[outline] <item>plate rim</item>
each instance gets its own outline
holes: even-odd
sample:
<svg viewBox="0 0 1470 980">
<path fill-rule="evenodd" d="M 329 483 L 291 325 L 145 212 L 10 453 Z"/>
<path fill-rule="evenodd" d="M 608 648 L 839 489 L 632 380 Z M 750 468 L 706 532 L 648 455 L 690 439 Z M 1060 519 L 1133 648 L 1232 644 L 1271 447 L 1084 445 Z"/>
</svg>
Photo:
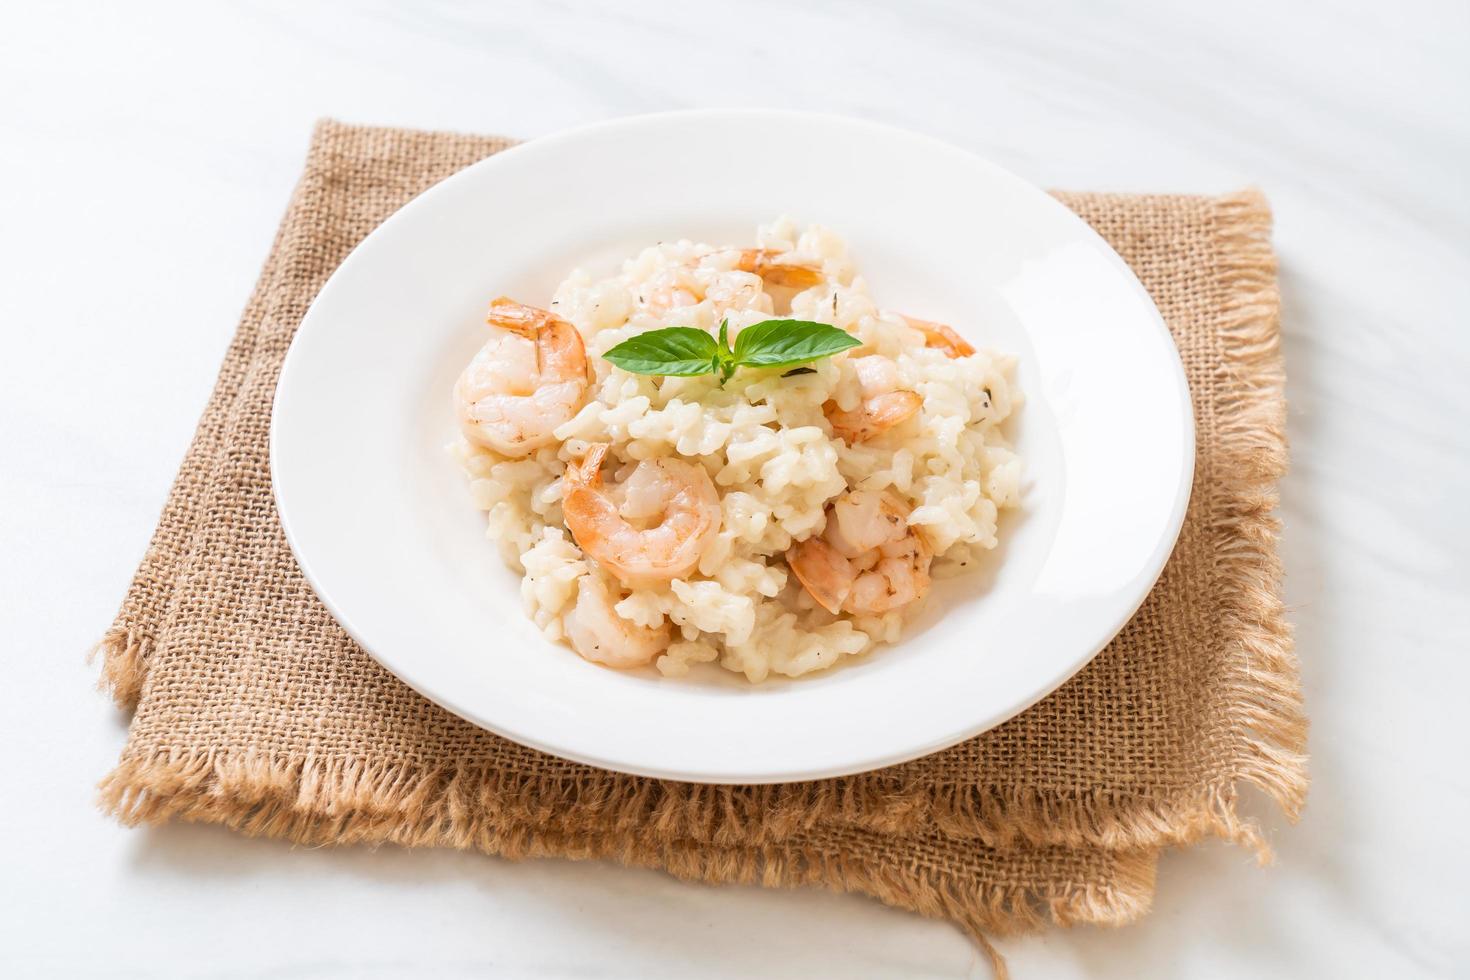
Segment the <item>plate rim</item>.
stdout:
<svg viewBox="0 0 1470 980">
<path fill-rule="evenodd" d="M 350 250 L 319 289 L 293 333 L 273 390 L 268 445 L 272 497 L 285 539 L 309 587 L 344 631 L 377 663 L 423 697 L 468 722 L 514 742 L 565 759 L 617 773 L 675 781 L 731 785 L 784 783 L 847 776 L 873 771 L 932 754 L 983 734 L 1036 705 L 1069 681 L 1111 643 L 1142 606 L 1160 578 L 1179 538 L 1192 496 L 1197 460 L 1197 437 L 1192 398 L 1179 350 L 1159 309 L 1131 267 L 1095 229 L 1048 192 L 972 150 L 912 129 L 841 114 L 780 109 L 714 108 L 655 112 L 615 117 L 523 140 L 461 169 L 425 189 L 389 215 Z M 1175 400 L 1182 413 L 1181 477 L 1164 529 L 1147 561 L 1134 578 L 1140 584 L 1133 602 L 1108 626 L 1105 636 L 1030 697 L 1007 710 L 987 716 L 966 729 L 884 754 L 836 765 L 772 773 L 748 772 L 688 772 L 604 757 L 506 728 L 439 693 L 427 690 L 377 653 L 314 572 L 282 495 L 278 447 L 282 426 L 278 393 L 291 373 L 303 332 L 326 297 L 340 290 L 345 271 L 371 241 L 408 219 L 454 185 L 534 148 L 536 152 L 597 133 L 656 123 L 673 123 L 714 118 L 769 119 L 843 126 L 890 138 L 899 137 L 925 144 L 936 151 L 963 156 L 1028 193 L 1062 215 L 1093 244 L 1143 301 L 1152 325 L 1167 342 Z"/>
</svg>

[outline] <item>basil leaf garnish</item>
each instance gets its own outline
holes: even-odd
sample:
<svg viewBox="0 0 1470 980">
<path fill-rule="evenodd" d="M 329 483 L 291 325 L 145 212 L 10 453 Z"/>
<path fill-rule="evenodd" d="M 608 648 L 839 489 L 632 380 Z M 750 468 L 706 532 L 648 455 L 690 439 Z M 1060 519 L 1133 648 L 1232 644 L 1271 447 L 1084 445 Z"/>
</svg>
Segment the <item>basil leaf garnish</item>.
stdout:
<svg viewBox="0 0 1470 980">
<path fill-rule="evenodd" d="M 792 366 L 829 356 L 860 345 L 861 341 L 849 333 L 831 325 L 813 321 L 775 319 L 760 322 L 743 329 L 736 339 L 733 353 L 736 365 L 765 367 Z"/>
<path fill-rule="evenodd" d="M 820 322 L 789 319 L 773 319 L 756 323 L 739 332 L 732 351 L 728 341 L 728 321 L 721 322 L 717 339 L 705 331 L 691 327 L 673 327 L 650 331 L 625 340 L 603 355 L 606 359 L 630 373 L 659 376 L 695 376 L 716 372 L 722 384 L 740 367 L 791 367 L 826 357 L 861 345 L 861 341 L 846 331 Z"/>
<path fill-rule="evenodd" d="M 626 371 L 637 374 L 663 376 L 695 376 L 709 373 L 719 363 L 718 350 L 715 339 L 707 332 L 691 327 L 672 327 L 645 332 L 623 341 L 604 353 L 604 358 Z"/>
</svg>

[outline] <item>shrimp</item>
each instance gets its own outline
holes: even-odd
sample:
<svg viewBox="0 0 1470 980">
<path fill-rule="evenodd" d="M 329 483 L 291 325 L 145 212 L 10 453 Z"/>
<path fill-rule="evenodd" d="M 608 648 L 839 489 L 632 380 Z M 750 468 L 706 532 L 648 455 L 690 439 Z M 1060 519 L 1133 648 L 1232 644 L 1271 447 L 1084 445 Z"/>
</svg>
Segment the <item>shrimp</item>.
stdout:
<svg viewBox="0 0 1470 980">
<path fill-rule="evenodd" d="M 925 346 L 940 349 L 950 358 L 957 358 L 973 355 L 977 350 L 948 325 L 898 314 L 908 326 L 921 332 L 925 337 Z"/>
<path fill-rule="evenodd" d="M 819 266 L 784 260 L 784 253 L 769 249 L 747 249 L 740 251 L 736 268 L 741 271 L 758 275 L 766 282 L 774 285 L 805 289 L 822 283 L 825 278 Z"/>
<path fill-rule="evenodd" d="M 824 534 L 795 543 L 787 553 L 787 564 L 811 596 L 829 612 L 877 615 L 902 608 L 922 598 L 929 591 L 932 551 L 918 531 L 908 525 L 905 506 L 889 492 L 849 491 L 830 505 Z"/>
<path fill-rule="evenodd" d="M 897 389 L 899 382 L 896 362 L 879 354 L 854 358 L 851 363 L 858 377 L 862 399 L 858 407 L 851 411 L 843 411 L 832 401 L 825 403 L 823 410 L 836 435 L 850 444 L 871 439 L 902 423 L 917 413 L 922 406 L 922 399 L 917 392 Z"/>
<path fill-rule="evenodd" d="M 568 466 L 563 488 L 563 513 L 566 526 L 581 549 L 628 585 L 669 581 L 692 573 L 718 533 L 721 520 L 720 500 L 714 484 L 702 466 L 675 457 L 641 460 L 630 476 L 617 487 L 620 504 L 602 484 L 600 469 L 609 447 L 601 443 L 591 447 L 581 464 Z"/>
<path fill-rule="evenodd" d="M 651 662 L 670 645 L 671 631 L 667 620 L 653 628 L 644 627 L 620 616 L 614 607 L 616 599 L 601 576 L 587 573 L 578 579 L 576 603 L 563 619 L 566 635 L 574 650 L 586 660 L 620 669 L 642 666 Z"/>
<path fill-rule="evenodd" d="M 492 301 L 486 320 L 493 334 L 462 373 L 454 389 L 454 400 L 464 436 L 474 443 L 512 457 L 525 456 L 556 441 L 553 430 L 571 418 L 581 406 L 589 385 L 587 356 L 582 338 L 575 326 L 552 313 L 501 297 Z"/>
</svg>

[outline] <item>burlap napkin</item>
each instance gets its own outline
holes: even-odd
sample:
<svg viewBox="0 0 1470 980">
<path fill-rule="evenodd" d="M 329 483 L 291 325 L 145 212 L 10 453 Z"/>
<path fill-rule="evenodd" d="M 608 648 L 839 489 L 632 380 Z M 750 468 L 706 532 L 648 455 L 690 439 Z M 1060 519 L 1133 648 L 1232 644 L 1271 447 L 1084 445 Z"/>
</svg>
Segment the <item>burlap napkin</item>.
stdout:
<svg viewBox="0 0 1470 980">
<path fill-rule="evenodd" d="M 549 757 L 478 729 L 432 705 L 392 678 L 351 642 L 307 587 L 281 534 L 268 482 L 267 437 L 275 380 L 292 334 L 320 286 L 349 250 L 390 213 L 437 180 L 509 144 L 496 139 L 327 124 L 317 129 L 304 172 L 142 565 L 103 644 L 105 679 L 133 718 L 120 765 L 102 784 L 104 806 L 127 822 L 184 817 L 312 843 L 377 841 L 476 848 L 508 856 L 608 857 L 701 880 L 827 885 L 958 922 L 975 935 L 1053 920 L 1123 923 L 1148 908 L 1156 850 L 1212 833 L 1265 849 L 1254 826 L 1236 811 L 1237 788 L 1254 783 L 1294 816 L 1305 794 L 1305 722 L 1277 586 L 1275 483 L 1285 464 L 1275 273 L 1266 203 L 1252 192 L 1222 198 L 1060 194 L 1128 260 L 1159 305 L 1183 355 L 1194 399 L 1199 451 L 1193 500 L 1176 551 L 1144 607 L 1102 656 L 1051 697 L 991 733 L 924 759 L 866 775 L 783 786 L 712 787 L 623 776 Z"/>
</svg>

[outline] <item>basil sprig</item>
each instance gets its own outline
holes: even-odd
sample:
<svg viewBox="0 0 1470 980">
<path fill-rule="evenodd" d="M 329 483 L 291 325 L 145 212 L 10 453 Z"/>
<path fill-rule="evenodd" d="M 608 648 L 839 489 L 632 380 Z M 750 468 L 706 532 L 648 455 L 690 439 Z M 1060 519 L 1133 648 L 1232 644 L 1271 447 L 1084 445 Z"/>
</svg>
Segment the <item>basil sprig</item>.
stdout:
<svg viewBox="0 0 1470 980">
<path fill-rule="evenodd" d="M 606 360 L 631 373 L 660 376 L 695 376 L 711 373 L 719 374 L 722 385 L 740 367 L 791 367 L 824 358 L 861 345 L 861 341 L 846 331 L 820 322 L 790 319 L 771 319 L 754 324 L 739 332 L 732 350 L 728 340 L 728 320 L 721 322 L 718 339 L 697 328 L 680 326 L 649 331 L 619 343 L 603 355 Z"/>
</svg>

